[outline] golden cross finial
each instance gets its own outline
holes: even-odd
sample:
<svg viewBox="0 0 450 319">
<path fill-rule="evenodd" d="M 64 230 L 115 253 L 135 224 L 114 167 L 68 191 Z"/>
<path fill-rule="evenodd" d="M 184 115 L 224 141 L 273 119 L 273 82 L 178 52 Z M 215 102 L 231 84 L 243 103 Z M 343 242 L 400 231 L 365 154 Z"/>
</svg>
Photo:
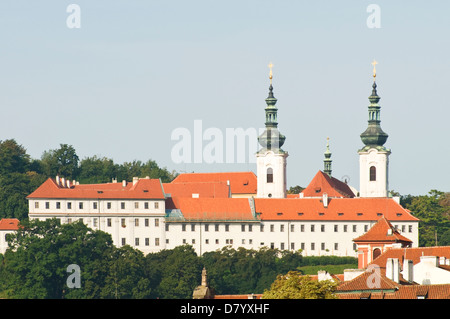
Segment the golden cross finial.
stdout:
<svg viewBox="0 0 450 319">
<path fill-rule="evenodd" d="M 268 66 L 270 70 L 269 76 L 270 82 L 270 84 L 272 84 L 272 80 L 273 76 L 272 72 L 273 64 L 270 62 Z"/>
<path fill-rule="evenodd" d="M 373 66 L 373 75 L 375 81 L 376 75 L 376 65 L 379 63 L 374 59 L 372 63 L 371 63 Z"/>
</svg>

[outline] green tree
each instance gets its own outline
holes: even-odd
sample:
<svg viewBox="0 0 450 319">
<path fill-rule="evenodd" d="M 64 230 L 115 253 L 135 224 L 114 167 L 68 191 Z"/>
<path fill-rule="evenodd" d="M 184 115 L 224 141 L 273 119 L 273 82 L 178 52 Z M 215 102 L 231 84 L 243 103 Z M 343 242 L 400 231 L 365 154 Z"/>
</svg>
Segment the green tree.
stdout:
<svg viewBox="0 0 450 319">
<path fill-rule="evenodd" d="M 17 143 L 14 139 L 8 139 L 10 140 L 0 141 L 0 175 L 8 174 L 15 172 L 20 173 L 24 173 L 27 171 L 30 160 L 30 156 L 26 152 L 25 148 Z"/>
<path fill-rule="evenodd" d="M 162 275 L 158 289 L 159 297 L 166 299 L 190 299 L 196 286 L 199 285 L 201 277 L 202 265 L 199 258 L 192 247 L 192 246 L 186 245 L 175 247 L 167 256 L 161 273 Z"/>
<path fill-rule="evenodd" d="M 108 265 L 112 258 L 114 248 L 110 235 L 100 231 L 93 231 L 81 222 L 61 225 L 55 218 L 44 221 L 34 220 L 21 222 L 19 230 L 15 233 L 7 236 L 9 247 L 4 255 L 1 272 L 3 280 L 2 289 L 6 297 L 23 299 L 36 298 L 50 298 L 54 299 L 69 298 L 98 298 L 108 273 Z M 81 273 L 81 288 L 70 288 L 66 285 L 69 274 L 66 268 L 72 264 L 80 265 Z"/>
<path fill-rule="evenodd" d="M 413 212 L 414 216 L 420 219 L 419 226 L 419 246 L 425 247 L 430 246 L 439 245 L 440 239 L 450 228 L 449 209 L 447 198 L 445 193 L 435 190 L 430 190 L 429 195 L 413 196 L 408 199 L 409 202 L 404 207 Z"/>
<path fill-rule="evenodd" d="M 304 190 L 305 188 L 298 185 L 294 186 L 291 186 L 287 192 L 289 194 L 298 194 Z"/>
<path fill-rule="evenodd" d="M 113 160 L 105 157 L 99 159 L 96 155 L 92 157 L 88 157 L 82 160 L 81 159 L 79 170 L 79 179 L 80 183 L 85 184 L 105 183 L 110 182 L 114 178 L 122 179 L 123 176 L 119 176 L 119 165 L 114 164 Z"/>
<path fill-rule="evenodd" d="M 78 165 L 79 163 L 79 158 L 73 146 L 66 144 L 60 144 L 60 148 L 43 152 L 41 159 L 41 163 L 44 174 L 49 177 L 53 177 L 57 175 L 64 177 L 68 179 L 78 179 L 79 169 Z"/>
<path fill-rule="evenodd" d="M 109 272 L 105 282 L 105 286 L 102 290 L 102 298 L 127 299 L 140 299 L 149 298 L 151 295 L 151 288 L 149 279 L 145 275 L 145 259 L 142 252 L 127 245 L 126 245 L 115 250 L 109 266 Z"/>
<path fill-rule="evenodd" d="M 291 271 L 284 275 L 279 275 L 273 284 L 272 284 L 270 289 L 265 291 L 262 297 L 264 299 L 336 299 L 334 292 L 337 286 L 336 282 L 328 280 L 322 281 L 313 280 L 308 276 L 302 276 L 300 272 L 296 271 Z"/>
</svg>

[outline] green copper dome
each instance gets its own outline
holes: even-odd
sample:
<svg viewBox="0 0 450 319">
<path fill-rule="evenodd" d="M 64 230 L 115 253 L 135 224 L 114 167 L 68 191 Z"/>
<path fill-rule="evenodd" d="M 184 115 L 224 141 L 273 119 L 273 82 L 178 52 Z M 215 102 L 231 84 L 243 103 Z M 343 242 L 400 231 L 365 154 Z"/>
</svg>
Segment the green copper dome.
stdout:
<svg viewBox="0 0 450 319">
<path fill-rule="evenodd" d="M 381 108 L 378 104 L 380 98 L 377 94 L 376 88 L 378 88 L 374 80 L 372 93 L 369 97 L 370 104 L 368 108 L 369 115 L 368 126 L 366 130 L 360 135 L 362 142 L 368 147 L 382 147 L 388 139 L 388 135 L 381 129 L 380 122 L 380 110 Z"/>
</svg>

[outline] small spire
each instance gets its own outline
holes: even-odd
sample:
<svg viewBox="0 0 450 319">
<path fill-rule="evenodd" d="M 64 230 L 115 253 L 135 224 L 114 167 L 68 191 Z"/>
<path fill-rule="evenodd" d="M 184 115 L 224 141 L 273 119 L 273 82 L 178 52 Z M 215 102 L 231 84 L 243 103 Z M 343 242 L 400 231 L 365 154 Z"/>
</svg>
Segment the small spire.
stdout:
<svg viewBox="0 0 450 319">
<path fill-rule="evenodd" d="M 379 63 L 374 59 L 372 63 L 371 63 L 373 66 L 373 73 L 374 83 L 376 79 L 376 65 Z"/>
<path fill-rule="evenodd" d="M 324 153 L 325 158 L 324 161 L 324 173 L 331 177 L 332 169 L 332 165 L 331 154 L 332 154 L 329 148 L 329 137 L 327 137 L 326 151 Z"/>
<path fill-rule="evenodd" d="M 271 61 L 268 66 L 270 71 L 269 73 L 270 85 L 272 85 L 272 80 L 273 76 L 272 71 L 273 65 Z"/>
</svg>

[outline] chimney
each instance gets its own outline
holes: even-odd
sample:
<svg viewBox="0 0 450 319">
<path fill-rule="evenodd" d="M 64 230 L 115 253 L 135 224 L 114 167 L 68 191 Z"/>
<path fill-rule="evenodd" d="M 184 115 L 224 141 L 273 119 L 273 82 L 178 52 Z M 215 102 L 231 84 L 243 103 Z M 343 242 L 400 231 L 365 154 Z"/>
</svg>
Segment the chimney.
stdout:
<svg viewBox="0 0 450 319">
<path fill-rule="evenodd" d="M 122 186 L 125 187 L 126 187 L 127 183 L 127 181 L 125 180 L 122 181 Z"/>
<path fill-rule="evenodd" d="M 439 264 L 441 265 L 445 265 L 447 264 L 447 260 L 446 257 L 443 256 L 439 258 Z"/>
<path fill-rule="evenodd" d="M 59 187 L 60 185 L 60 178 L 57 174 L 56 179 L 56 183 Z"/>
<path fill-rule="evenodd" d="M 393 276 L 392 280 L 397 283 L 399 283 L 399 277 L 400 273 L 399 260 L 398 258 L 393 258 Z"/>
<path fill-rule="evenodd" d="M 398 283 L 399 281 L 399 260 L 396 258 L 389 258 L 387 259 L 386 268 L 386 277 Z"/>
<path fill-rule="evenodd" d="M 420 258 L 420 262 L 434 267 L 438 267 L 439 265 L 439 257 L 435 256 L 421 256 Z"/>
<path fill-rule="evenodd" d="M 66 182 L 64 177 L 61 178 L 61 183 L 62 187 L 66 187 Z"/>
<path fill-rule="evenodd" d="M 328 206 L 328 197 L 327 193 L 323 193 L 323 204 L 324 208 L 327 208 Z"/>
<path fill-rule="evenodd" d="M 117 178 L 113 178 L 112 181 L 112 183 L 117 183 Z"/>
<path fill-rule="evenodd" d="M 134 185 L 139 181 L 139 177 L 133 177 L 133 185 Z"/>
<path fill-rule="evenodd" d="M 67 188 L 71 188 L 71 185 L 70 180 L 67 180 Z"/>
<path fill-rule="evenodd" d="M 403 278 L 410 283 L 414 282 L 413 281 L 413 262 L 414 261 L 405 259 L 403 263 Z"/>
</svg>

